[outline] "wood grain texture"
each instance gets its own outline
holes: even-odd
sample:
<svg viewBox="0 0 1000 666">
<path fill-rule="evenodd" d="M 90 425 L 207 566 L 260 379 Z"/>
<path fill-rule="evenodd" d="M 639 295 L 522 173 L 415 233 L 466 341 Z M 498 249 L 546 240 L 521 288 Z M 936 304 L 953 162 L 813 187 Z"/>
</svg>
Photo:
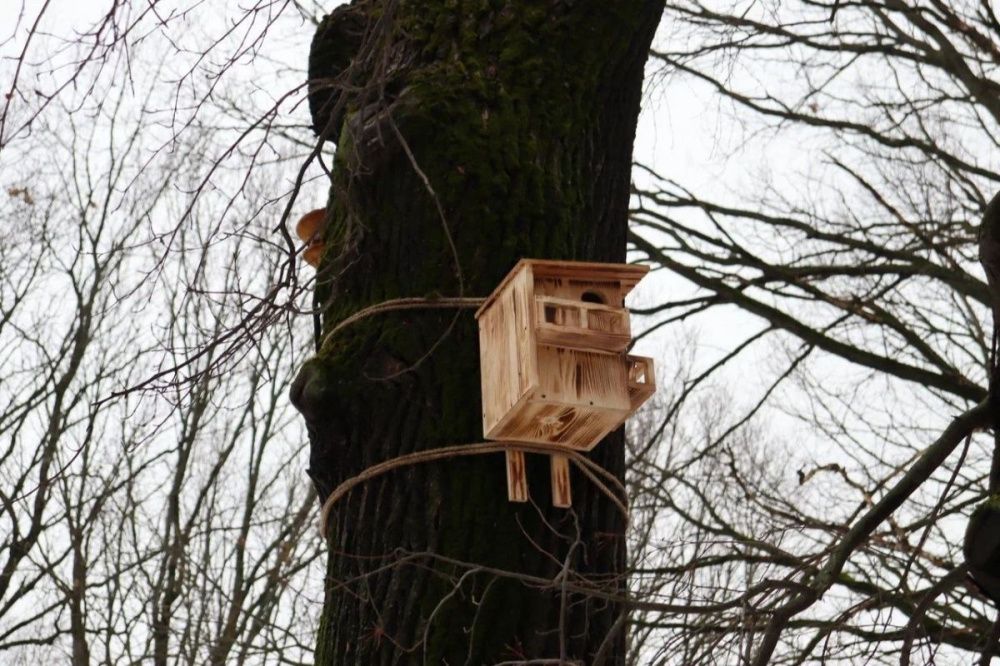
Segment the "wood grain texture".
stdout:
<svg viewBox="0 0 1000 666">
<path fill-rule="evenodd" d="M 539 381 L 533 395 L 534 399 L 587 408 L 609 409 L 629 412 L 631 403 L 628 397 L 626 379 L 626 363 L 623 355 L 613 355 L 560 347 L 545 345 L 536 347 Z"/>
<path fill-rule="evenodd" d="M 508 450 L 506 454 L 507 484 L 509 501 L 514 502 L 527 502 L 529 497 L 524 451 Z"/>
<path fill-rule="evenodd" d="M 509 420 L 502 434 L 501 440 L 570 446 L 582 451 L 590 450 L 605 436 L 624 422 L 628 415 L 627 411 L 611 410 L 592 408 L 584 408 L 542 401 L 528 401 L 517 414 L 517 418 Z"/>
<path fill-rule="evenodd" d="M 624 297 L 646 271 L 645 267 L 587 262 L 524 260 L 520 260 L 476 314 L 479 322 L 484 435 L 489 439 L 573 446 L 580 450 L 590 450 L 655 392 L 652 360 L 624 354 L 631 340 L 628 311 L 622 306 Z"/>
<path fill-rule="evenodd" d="M 656 390 L 655 372 L 653 358 L 629 355 L 626 358 L 628 365 L 628 391 L 631 405 L 630 409 L 633 413 L 654 394 Z"/>
<path fill-rule="evenodd" d="M 535 336 L 538 344 L 620 354 L 626 350 L 631 340 L 629 318 L 626 309 L 568 299 L 542 296 L 535 296 Z"/>
<path fill-rule="evenodd" d="M 614 263 L 531 259 L 525 258 L 519 260 L 515 266 L 505 277 L 476 313 L 477 318 L 491 306 L 492 302 L 504 289 L 509 281 L 513 280 L 524 270 L 530 271 L 539 287 L 539 293 L 558 296 L 557 289 L 547 288 L 543 285 L 553 284 L 568 285 L 571 281 L 589 284 L 601 283 L 618 285 L 621 290 L 620 297 L 624 298 L 649 270 L 649 266 Z"/>
<path fill-rule="evenodd" d="M 537 383 L 536 356 L 533 352 L 534 340 L 534 321 L 530 295 L 532 275 L 529 267 L 511 280 L 503 282 L 491 308 L 478 314 L 479 323 L 481 380 L 483 400 L 484 433 L 489 436 L 522 398 L 528 395 Z"/>
<path fill-rule="evenodd" d="M 550 460 L 552 505 L 561 508 L 569 508 L 572 504 L 572 500 L 569 469 L 569 461 L 566 456 L 558 455 L 551 455 Z"/>
</svg>

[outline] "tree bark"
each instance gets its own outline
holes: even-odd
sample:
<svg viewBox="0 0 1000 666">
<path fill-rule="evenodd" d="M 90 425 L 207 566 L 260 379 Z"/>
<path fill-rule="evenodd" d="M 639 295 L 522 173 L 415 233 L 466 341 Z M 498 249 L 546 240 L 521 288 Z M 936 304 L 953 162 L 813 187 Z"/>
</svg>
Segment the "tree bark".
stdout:
<svg viewBox="0 0 1000 666">
<path fill-rule="evenodd" d="M 317 298 L 324 332 L 366 306 L 397 297 L 487 296 L 521 257 L 624 261 L 632 145 L 640 100 L 644 62 L 662 4 L 647 0 L 358 2 L 327 17 L 317 32 L 310 59 L 311 107 L 319 136 L 337 140 Z M 561 589 L 557 577 L 565 567 L 575 584 L 595 584 L 611 595 L 624 596 L 625 520 L 612 502 L 574 469 L 572 510 L 551 508 L 547 457 L 529 455 L 529 486 L 536 506 L 507 503 L 503 454 L 401 468 L 356 488 L 334 507 L 327 526 L 330 551 L 316 654 L 316 664 L 476 664 L 545 659 L 587 663 L 624 663 L 623 604 Z M 377 463 L 418 450 L 482 440 L 477 330 L 471 311 L 413 310 L 373 315 L 335 333 L 300 371 L 291 398 L 306 418 L 311 440 L 310 474 L 322 500 L 342 481 Z M 624 474 L 622 435 L 619 431 L 597 446 L 591 457 L 620 478 Z M 531 585 L 499 571 L 553 579 L 552 586 Z M 347 43 L 358 48 L 352 60 L 342 56 Z"/>
</svg>

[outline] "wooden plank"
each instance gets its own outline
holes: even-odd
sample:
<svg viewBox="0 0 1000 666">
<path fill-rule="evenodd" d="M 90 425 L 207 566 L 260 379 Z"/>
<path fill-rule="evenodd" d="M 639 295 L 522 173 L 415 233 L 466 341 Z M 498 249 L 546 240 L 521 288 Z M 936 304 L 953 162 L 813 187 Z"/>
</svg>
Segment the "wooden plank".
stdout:
<svg viewBox="0 0 1000 666">
<path fill-rule="evenodd" d="M 590 450 L 609 432 L 622 423 L 628 415 L 628 410 L 611 410 L 592 408 L 582 408 L 547 402 L 530 400 L 517 406 L 513 416 L 505 421 L 489 438 L 493 439 L 526 442 L 543 445 L 554 444 L 572 447 L 579 450 Z"/>
<path fill-rule="evenodd" d="M 546 346 L 538 346 L 538 370 L 539 384 L 533 395 L 534 399 L 587 408 L 610 409 L 628 412 L 630 405 L 627 389 L 626 364 L 622 355 L 598 353 L 576 349 Z"/>
<path fill-rule="evenodd" d="M 484 434 L 488 437 L 536 382 L 533 321 L 532 312 L 533 300 L 530 293 L 530 270 L 525 270 L 518 279 L 508 284 L 488 309 L 481 314 L 478 320 L 479 332 L 481 386 Z"/>
<path fill-rule="evenodd" d="M 572 504 L 571 487 L 570 483 L 569 462 L 568 457 L 561 455 L 555 454 L 550 456 L 552 502 L 554 506 L 562 508 L 569 508 Z"/>
<path fill-rule="evenodd" d="M 631 341 L 628 313 L 625 309 L 561 298 L 536 296 L 536 341 L 540 344 L 586 350 L 601 353 L 623 353 Z"/>
<path fill-rule="evenodd" d="M 649 271 L 649 266 L 628 264 L 550 260 L 529 259 L 521 261 L 531 264 L 536 278 L 561 278 L 582 281 L 617 281 L 621 283 L 624 291 L 623 296 L 629 292 Z"/>
<path fill-rule="evenodd" d="M 492 306 L 493 303 L 499 296 L 503 292 L 507 289 L 511 282 L 520 276 L 526 271 L 530 273 L 531 269 L 530 264 L 528 260 L 522 259 L 511 269 L 494 290 L 485 300 L 475 314 L 477 319 Z"/>
<path fill-rule="evenodd" d="M 567 298 L 543 295 L 537 295 L 535 299 L 537 312 L 542 319 L 550 322 L 607 332 L 626 333 L 630 331 L 628 310 L 616 306 L 590 302 Z M 550 314 L 557 316 L 555 320 L 549 318 Z"/>
<path fill-rule="evenodd" d="M 505 335 L 505 303 L 503 298 L 479 320 L 481 390 L 483 414 L 484 433 L 488 433 L 507 412 L 512 405 L 511 395 L 516 392 L 516 361 L 509 347 L 509 336 Z"/>
<path fill-rule="evenodd" d="M 528 393 L 538 385 L 535 330 L 536 322 L 534 280 L 531 267 L 527 266 L 512 283 L 511 290 L 514 299 L 515 327 L 515 344 L 519 385 L 518 396 Z"/>
<path fill-rule="evenodd" d="M 515 450 L 506 450 L 506 457 L 508 498 L 512 502 L 528 502 L 528 491 L 524 452 Z"/>
<path fill-rule="evenodd" d="M 602 305 L 608 307 L 624 307 L 624 293 L 620 281 L 573 280 L 560 278 L 535 278 L 534 283 L 536 296 L 566 299 L 575 303 L 581 302 Z"/>
<path fill-rule="evenodd" d="M 635 411 L 656 392 L 656 383 L 654 363 L 653 358 L 629 355 L 625 358 L 628 365 L 627 377 L 630 402 L 630 413 Z"/>
<path fill-rule="evenodd" d="M 488 309 L 496 298 L 516 276 L 525 270 L 531 270 L 536 278 L 549 278 L 573 280 L 581 282 L 620 282 L 622 299 L 649 271 L 649 267 L 642 265 L 590 262 L 532 259 L 521 259 L 504 278 L 475 314 L 477 318 Z"/>
</svg>

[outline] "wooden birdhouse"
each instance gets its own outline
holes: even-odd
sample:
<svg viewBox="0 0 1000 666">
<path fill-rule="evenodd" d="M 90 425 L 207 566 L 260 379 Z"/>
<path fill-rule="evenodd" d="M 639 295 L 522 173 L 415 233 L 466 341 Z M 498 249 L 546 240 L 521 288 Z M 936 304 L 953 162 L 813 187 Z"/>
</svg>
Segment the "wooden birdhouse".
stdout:
<svg viewBox="0 0 1000 666">
<path fill-rule="evenodd" d="M 652 359 L 626 354 L 631 338 L 629 315 L 623 299 L 649 270 L 646 266 L 600 263 L 522 259 L 476 312 L 479 329 L 484 435 L 489 439 L 590 450 L 645 402 L 656 391 Z M 507 451 L 508 494 L 511 501 L 528 500 L 523 452 Z M 553 504 L 565 507 L 571 504 L 567 457 L 554 454 L 551 461 Z"/>
</svg>

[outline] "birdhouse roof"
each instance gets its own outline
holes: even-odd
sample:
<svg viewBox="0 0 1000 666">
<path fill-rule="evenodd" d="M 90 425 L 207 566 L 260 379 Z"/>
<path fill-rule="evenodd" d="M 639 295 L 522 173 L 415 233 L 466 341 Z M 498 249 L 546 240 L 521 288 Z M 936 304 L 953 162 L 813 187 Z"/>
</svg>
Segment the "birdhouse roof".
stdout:
<svg viewBox="0 0 1000 666">
<path fill-rule="evenodd" d="M 512 279 L 522 271 L 529 267 L 534 278 L 562 278 L 578 281 L 617 282 L 621 285 L 623 298 L 650 270 L 649 266 L 629 264 L 537 259 L 521 259 L 505 277 L 477 311 L 475 315 L 477 319 L 492 303 L 497 296 Z"/>
</svg>

